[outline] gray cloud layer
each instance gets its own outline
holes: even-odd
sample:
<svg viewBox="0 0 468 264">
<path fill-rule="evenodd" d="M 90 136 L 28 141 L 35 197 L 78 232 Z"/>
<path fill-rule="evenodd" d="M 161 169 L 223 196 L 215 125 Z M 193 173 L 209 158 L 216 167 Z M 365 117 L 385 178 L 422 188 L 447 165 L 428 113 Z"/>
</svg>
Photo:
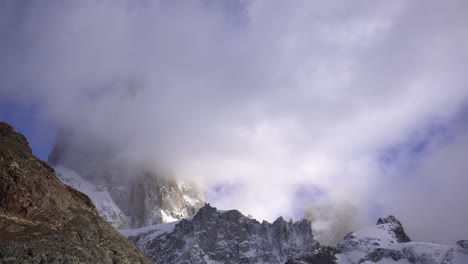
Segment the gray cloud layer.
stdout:
<svg viewBox="0 0 468 264">
<path fill-rule="evenodd" d="M 419 238 L 447 240 L 455 237 L 455 229 L 442 235 L 430 225 L 418 230 L 416 221 L 429 216 L 451 228 L 463 229 L 468 217 L 462 206 L 468 201 L 459 187 L 463 177 L 448 161 L 464 164 L 458 149 L 452 145 L 442 144 L 419 160 L 406 159 L 417 164 L 414 174 L 399 162 L 385 164 L 394 172 L 382 171 L 380 155 L 389 148 L 407 142 L 409 138 L 435 124 L 444 124 L 458 113 L 467 100 L 468 22 L 466 1 L 298 1 L 292 3 L 285 1 L 139 1 L 3 1 L 0 10 L 0 69 L 0 96 L 40 104 L 43 117 L 95 137 L 116 147 L 127 158 L 165 164 L 179 176 L 195 178 L 206 186 L 213 203 L 221 207 L 239 209 L 256 217 L 270 219 L 280 214 L 294 215 L 296 209 L 310 204 L 297 205 L 297 186 L 312 186 L 320 191 L 320 195 L 311 194 L 310 201 L 332 201 L 345 199 L 355 204 L 363 216 L 373 216 L 375 204 L 403 218 Z M 421 207 L 426 199 L 436 208 L 419 213 L 408 208 Z M 393 175 L 415 174 L 407 181 Z M 456 132 L 455 136 L 464 147 L 463 133 Z M 427 180 L 428 184 L 408 189 L 417 182 Z M 442 186 L 435 197 L 427 190 Z M 212 186 L 236 186 L 228 191 Z M 429 169 L 440 163 L 448 165 L 436 170 Z M 380 194 L 389 188 L 393 190 L 381 198 Z"/>
</svg>

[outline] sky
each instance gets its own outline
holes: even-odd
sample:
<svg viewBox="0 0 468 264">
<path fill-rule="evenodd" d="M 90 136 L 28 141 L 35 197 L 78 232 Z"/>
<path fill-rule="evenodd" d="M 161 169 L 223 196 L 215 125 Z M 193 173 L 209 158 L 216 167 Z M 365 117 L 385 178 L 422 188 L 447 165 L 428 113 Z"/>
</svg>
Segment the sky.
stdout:
<svg viewBox="0 0 468 264">
<path fill-rule="evenodd" d="M 90 1 L 7 1 L 0 2 L 0 119 L 10 123 L 27 136 L 36 155 L 46 160 L 59 128 L 66 127 L 112 146 L 124 157 L 164 166 L 178 176 L 196 180 L 204 189 L 209 203 L 224 209 L 235 208 L 258 219 L 272 220 L 280 215 L 297 219 L 309 208 L 342 208 L 343 203 L 354 208 L 348 218 L 356 227 L 374 223 L 378 217 L 393 213 L 400 220 L 413 238 L 448 243 L 467 238 L 468 204 L 465 152 L 468 147 L 468 62 L 468 5 L 466 1 L 264 1 L 260 0 L 228 1 Z"/>
</svg>

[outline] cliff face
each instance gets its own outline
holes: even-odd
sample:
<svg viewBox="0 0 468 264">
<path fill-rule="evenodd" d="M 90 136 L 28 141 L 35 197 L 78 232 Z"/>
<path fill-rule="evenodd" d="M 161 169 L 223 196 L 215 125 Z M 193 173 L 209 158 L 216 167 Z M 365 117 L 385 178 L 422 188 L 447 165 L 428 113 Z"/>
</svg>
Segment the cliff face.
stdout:
<svg viewBox="0 0 468 264">
<path fill-rule="evenodd" d="M 48 162 L 54 166 L 62 166 L 72 170 L 79 174 L 83 179 L 92 184 L 104 188 L 110 195 L 113 201 L 125 216 L 112 222 L 121 222 L 125 224 L 116 227 L 136 228 L 173 221 L 192 215 L 205 203 L 203 193 L 194 183 L 163 177 L 152 169 L 140 164 L 133 163 L 121 157 L 119 153 L 104 143 L 94 140 L 92 136 L 81 135 L 71 132 L 62 131 L 59 135 L 49 158 Z"/>
<path fill-rule="evenodd" d="M 0 126 L 0 258 L 3 263 L 150 263 L 134 245 L 119 234 L 108 224 L 101 219 L 89 198 L 85 195 L 63 184 L 55 175 L 54 170 L 44 162 L 34 157 L 24 136 L 15 132 L 11 126 L 2 122 Z"/>
</svg>

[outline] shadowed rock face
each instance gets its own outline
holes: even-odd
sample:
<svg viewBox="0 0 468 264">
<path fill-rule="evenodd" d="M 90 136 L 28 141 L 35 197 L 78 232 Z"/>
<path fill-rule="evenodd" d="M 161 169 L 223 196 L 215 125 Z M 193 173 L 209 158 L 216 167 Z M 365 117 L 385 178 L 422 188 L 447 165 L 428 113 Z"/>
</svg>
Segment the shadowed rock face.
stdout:
<svg viewBox="0 0 468 264">
<path fill-rule="evenodd" d="M 134 245 L 119 234 L 99 217 L 95 208 L 87 196 L 61 183 L 56 177 L 53 169 L 44 162 L 34 157 L 24 136 L 14 131 L 12 127 L 0 121 L 0 258 L 3 263 L 150 263 Z"/>
<path fill-rule="evenodd" d="M 399 220 L 398 220 L 392 215 L 391 215 L 386 218 L 379 218 L 377 222 L 377 225 L 390 224 L 392 227 L 392 232 L 393 230 L 395 236 L 398 243 L 410 242 L 411 240 L 407 234 L 405 232 L 402 225 Z"/>
</svg>

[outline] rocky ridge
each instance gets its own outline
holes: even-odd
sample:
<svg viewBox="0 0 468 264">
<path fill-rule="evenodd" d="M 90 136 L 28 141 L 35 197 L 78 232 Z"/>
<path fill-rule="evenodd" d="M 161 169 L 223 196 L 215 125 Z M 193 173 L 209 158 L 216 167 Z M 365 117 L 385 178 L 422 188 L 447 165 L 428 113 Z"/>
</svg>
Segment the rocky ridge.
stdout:
<svg viewBox="0 0 468 264">
<path fill-rule="evenodd" d="M 320 264 L 341 263 L 350 264 L 373 263 L 456 264 L 468 263 L 468 242 L 464 240 L 460 241 L 455 245 L 444 245 L 426 242 L 412 242 L 405 232 L 401 223 L 393 216 L 379 219 L 376 226 L 349 233 L 336 247 L 322 246 L 314 239 L 310 223 L 305 220 L 297 222 L 286 222 L 281 217 L 271 224 L 266 222 L 261 223 L 245 216 L 236 210 L 222 211 L 216 209 L 207 204 L 193 217 L 170 223 L 132 230 L 121 230 L 121 232 L 137 245 L 146 255 L 156 262 L 169 263 L 276 263 L 299 264 Z"/>
<path fill-rule="evenodd" d="M 135 230 L 120 231 L 128 237 L 153 260 L 158 263 L 284 263 L 290 258 L 297 255 L 301 255 L 305 252 L 313 252 L 319 248 L 319 244 L 313 237 L 310 222 L 304 220 L 296 222 L 287 222 L 281 217 L 272 223 L 265 222 L 261 223 L 243 215 L 238 210 L 220 211 L 206 203 L 197 214 L 190 218 L 171 223 Z"/>
<path fill-rule="evenodd" d="M 2 263 L 150 263 L 146 257 L 131 243 L 100 218 L 90 199 L 86 195 L 63 184 L 55 175 L 54 170 L 45 163 L 33 156 L 27 141 L 24 136 L 14 131 L 12 127 L 0 121 L 0 259 Z"/>
</svg>

